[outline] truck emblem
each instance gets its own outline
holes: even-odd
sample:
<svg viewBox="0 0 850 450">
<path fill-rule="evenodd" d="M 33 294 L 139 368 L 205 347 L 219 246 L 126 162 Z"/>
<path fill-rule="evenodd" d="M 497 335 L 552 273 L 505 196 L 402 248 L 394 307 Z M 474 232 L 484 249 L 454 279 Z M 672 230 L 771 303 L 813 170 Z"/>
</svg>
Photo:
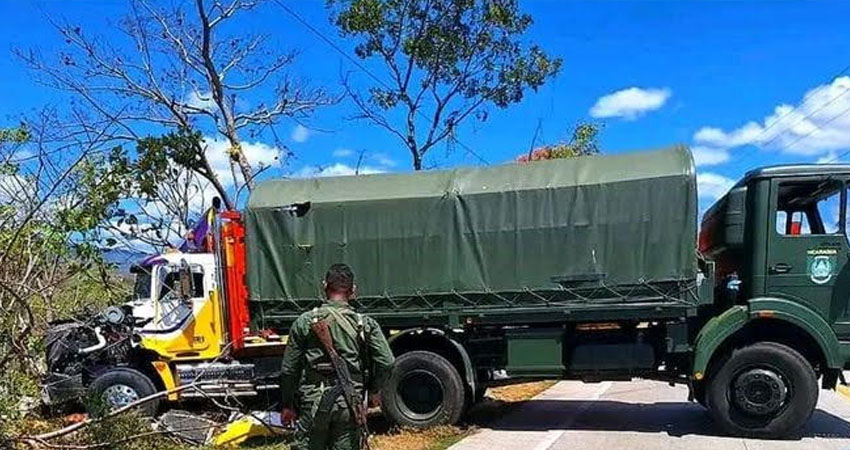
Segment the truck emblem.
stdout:
<svg viewBox="0 0 850 450">
<path fill-rule="evenodd" d="M 834 256 L 830 255 L 812 255 L 811 250 L 808 258 L 808 270 L 811 281 L 816 284 L 824 284 L 830 281 L 833 277 L 835 265 L 834 260 Z"/>
</svg>

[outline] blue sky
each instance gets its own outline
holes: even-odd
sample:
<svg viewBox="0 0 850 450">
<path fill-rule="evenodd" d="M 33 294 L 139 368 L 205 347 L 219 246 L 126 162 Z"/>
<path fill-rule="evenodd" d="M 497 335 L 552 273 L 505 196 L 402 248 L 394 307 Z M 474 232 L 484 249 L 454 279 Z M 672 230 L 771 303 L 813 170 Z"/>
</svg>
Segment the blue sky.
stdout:
<svg viewBox="0 0 850 450">
<path fill-rule="evenodd" d="M 519 2 L 536 20 L 526 37 L 565 60 L 561 74 L 536 93 L 529 93 L 521 103 L 504 110 L 490 108 L 487 122 L 468 121 L 458 133 L 461 141 L 493 164 L 503 163 L 526 151 L 540 121 L 540 143 L 553 143 L 568 138 L 571 128 L 578 120 L 595 120 L 605 125 L 600 139 L 605 154 L 652 148 L 678 143 L 690 144 L 696 152 L 703 209 L 746 170 L 760 165 L 833 160 L 850 148 L 850 70 L 841 71 L 850 65 L 850 2 L 636 2 L 572 2 L 551 0 Z M 5 1 L 0 6 L 6 21 L 0 36 L 0 86 L 4 99 L 0 106 L 0 117 L 12 124 L 18 116 L 48 104 L 62 105 L 67 99 L 60 93 L 33 82 L 33 77 L 10 53 L 11 48 L 38 48 L 49 52 L 62 44 L 46 17 L 69 21 L 109 39 L 114 35 L 111 25 L 128 9 L 124 1 Z M 347 101 L 320 110 L 301 125 L 284 121 L 277 132 L 296 156 L 274 174 L 344 173 L 356 164 L 358 152 L 364 151 L 363 167 L 376 171 L 405 171 L 410 167 L 410 155 L 393 137 L 370 123 L 348 121 L 354 106 Z M 270 35 L 273 45 L 297 50 L 299 55 L 289 72 L 333 93 L 340 93 L 340 73 L 348 72 L 356 86 L 367 87 L 371 80 L 273 3 L 240 20 L 239 26 Z M 330 23 L 322 1 L 283 1 L 346 50 L 354 44 L 339 37 Z M 438 147 L 427 162 L 434 167 L 482 164 L 461 148 Z M 380 77 L 383 73 L 379 65 L 367 62 L 366 66 Z M 256 145 L 274 146 L 267 136 L 258 137 Z"/>
</svg>

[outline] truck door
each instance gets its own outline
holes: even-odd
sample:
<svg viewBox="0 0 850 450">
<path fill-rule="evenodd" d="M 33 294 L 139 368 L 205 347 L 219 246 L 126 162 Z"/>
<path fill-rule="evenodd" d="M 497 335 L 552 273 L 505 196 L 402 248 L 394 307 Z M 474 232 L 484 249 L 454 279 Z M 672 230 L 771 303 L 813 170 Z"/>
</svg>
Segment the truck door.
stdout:
<svg viewBox="0 0 850 450">
<path fill-rule="evenodd" d="M 768 241 L 765 290 L 768 295 L 792 299 L 810 307 L 821 314 L 838 331 L 842 327 L 850 334 L 850 312 L 848 308 L 848 285 L 850 278 L 848 271 L 848 243 L 846 233 L 847 190 L 845 181 L 829 177 L 795 179 L 774 179 L 771 185 L 771 231 Z"/>
</svg>

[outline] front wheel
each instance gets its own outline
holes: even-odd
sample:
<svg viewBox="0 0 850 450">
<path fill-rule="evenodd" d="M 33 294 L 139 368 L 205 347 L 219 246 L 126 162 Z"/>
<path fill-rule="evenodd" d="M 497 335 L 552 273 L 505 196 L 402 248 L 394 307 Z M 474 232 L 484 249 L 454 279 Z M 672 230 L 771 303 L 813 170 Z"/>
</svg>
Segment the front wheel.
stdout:
<svg viewBox="0 0 850 450">
<path fill-rule="evenodd" d="M 151 379 L 144 374 L 134 369 L 128 368 L 115 368 L 107 371 L 98 376 L 91 384 L 89 388 L 89 403 L 88 408 L 90 413 L 101 414 L 123 407 L 156 393 L 156 388 Z M 161 399 L 154 399 L 138 406 L 138 411 L 145 416 L 153 416 L 157 412 Z"/>
<path fill-rule="evenodd" d="M 458 372 L 450 362 L 438 354 L 425 351 L 413 351 L 402 355 L 397 359 L 391 375 L 382 392 L 382 408 L 385 415 L 392 421 L 402 426 L 424 428 L 438 425 L 453 424 L 459 420 L 465 406 L 465 393 L 462 380 Z"/>
<path fill-rule="evenodd" d="M 710 376 L 706 392 L 706 401 L 713 419 L 728 433 L 740 436 L 773 439 L 790 436 L 799 432 L 809 419 L 814 410 L 818 396 L 817 378 L 811 365 L 800 353 L 785 345 L 769 342 L 762 342 L 734 350 L 725 362 Z"/>
</svg>

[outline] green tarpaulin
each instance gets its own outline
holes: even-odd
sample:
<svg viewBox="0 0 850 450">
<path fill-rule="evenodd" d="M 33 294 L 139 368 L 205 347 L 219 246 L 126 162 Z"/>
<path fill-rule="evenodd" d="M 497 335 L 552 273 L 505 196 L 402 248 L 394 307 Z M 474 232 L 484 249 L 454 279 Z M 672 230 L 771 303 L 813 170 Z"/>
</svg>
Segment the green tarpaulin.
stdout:
<svg viewBox="0 0 850 450">
<path fill-rule="evenodd" d="M 260 182 L 249 197 L 245 215 L 248 251 L 248 282 L 252 313 L 258 317 L 294 314 L 321 297 L 321 280 L 329 264 L 346 261 L 355 270 L 360 299 L 386 299 L 381 308 L 439 308 L 443 306 L 427 299 L 490 293 L 556 291 L 569 282 L 603 280 L 607 286 L 670 280 L 692 280 L 696 275 L 695 247 L 697 204 L 695 173 L 690 153 L 683 146 L 665 150 L 439 171 L 305 179 L 278 179 Z M 417 297 L 421 302 L 402 301 Z"/>
</svg>

